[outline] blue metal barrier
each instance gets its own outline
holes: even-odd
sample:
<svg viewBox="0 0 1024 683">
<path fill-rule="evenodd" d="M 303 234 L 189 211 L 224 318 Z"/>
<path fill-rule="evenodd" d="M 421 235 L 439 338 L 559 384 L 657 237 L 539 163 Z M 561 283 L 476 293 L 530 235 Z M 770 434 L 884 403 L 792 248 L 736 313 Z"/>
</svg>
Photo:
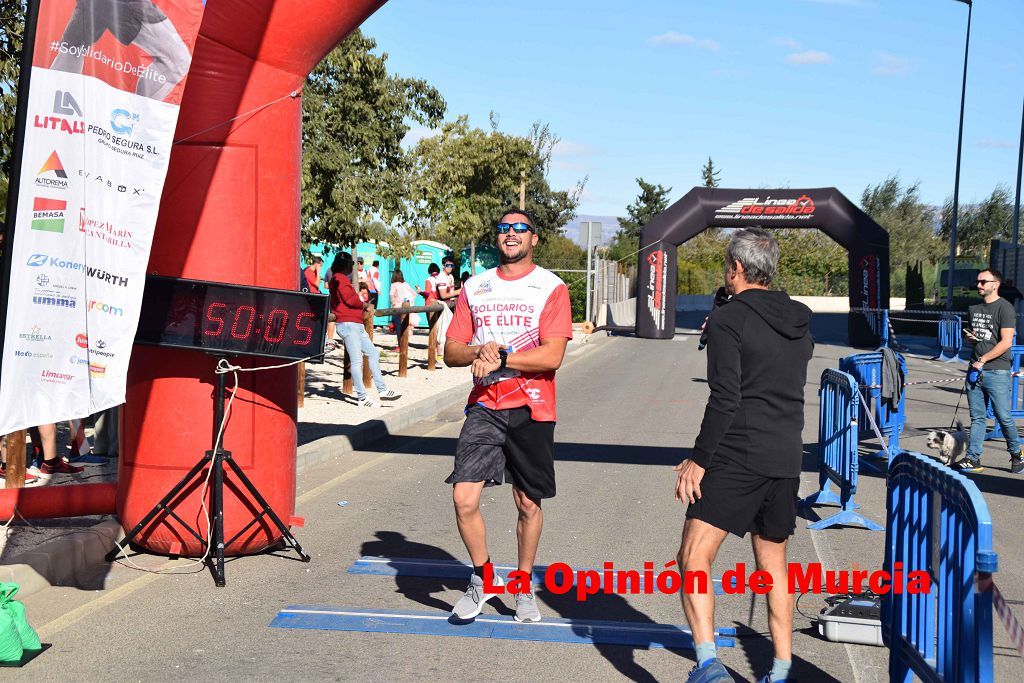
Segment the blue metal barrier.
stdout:
<svg viewBox="0 0 1024 683">
<path fill-rule="evenodd" d="M 1024 393 L 1022 393 L 1022 384 L 1024 377 L 1015 376 L 1020 372 L 1022 359 L 1024 355 L 1024 346 L 1011 346 L 1011 371 L 1014 375 L 1011 379 L 1010 415 L 1016 420 L 1024 418 Z M 993 421 L 994 425 L 993 430 L 986 432 L 985 440 L 1005 438 L 1000 424 L 995 421 L 995 415 L 992 409 L 991 401 L 987 401 L 987 418 Z"/>
<path fill-rule="evenodd" d="M 878 347 L 885 347 L 889 345 L 890 331 L 889 315 L 888 310 L 882 309 L 864 309 L 860 311 L 864 316 L 871 331 L 878 336 Z"/>
<path fill-rule="evenodd" d="M 906 419 L 905 405 L 906 399 L 906 390 L 902 394 L 898 404 L 894 409 L 888 402 L 882 399 L 882 352 L 868 352 L 845 357 L 839 360 L 839 370 L 850 374 L 859 385 L 861 398 L 858 410 L 859 439 L 877 438 L 872 429 L 867 410 L 870 410 L 886 444 L 890 457 L 899 451 L 899 434 L 904 430 Z M 908 376 L 906 361 L 902 355 L 897 354 L 904 377 Z"/>
<path fill-rule="evenodd" d="M 962 362 L 959 355 L 963 347 L 963 331 L 961 318 L 957 315 L 946 313 L 942 314 L 938 323 L 938 337 L 939 355 L 934 359 L 946 362 Z"/>
<path fill-rule="evenodd" d="M 820 403 L 818 453 L 820 490 L 799 502 L 802 507 L 826 504 L 839 504 L 842 509 L 834 515 L 808 525 L 808 529 L 819 530 L 840 524 L 859 524 L 870 530 L 882 530 L 883 527 L 854 511 L 858 506 L 853 499 L 857 489 L 859 463 L 857 426 L 858 384 L 849 373 L 827 368 L 822 374 L 819 392 Z M 838 495 L 830 489 L 833 482 L 839 489 Z"/>
<path fill-rule="evenodd" d="M 974 482 L 918 453 L 901 452 L 891 462 L 887 483 L 886 570 L 892 573 L 896 563 L 900 563 L 905 577 L 912 571 L 927 571 L 931 579 L 930 592 L 917 594 L 890 592 L 882 596 L 882 627 L 884 643 L 890 648 L 889 669 L 890 681 L 910 682 L 915 674 L 925 682 L 990 683 L 993 679 L 992 592 L 978 590 L 978 581 L 987 581 L 998 568 L 997 555 L 992 549 L 991 519 L 985 501 Z"/>
</svg>

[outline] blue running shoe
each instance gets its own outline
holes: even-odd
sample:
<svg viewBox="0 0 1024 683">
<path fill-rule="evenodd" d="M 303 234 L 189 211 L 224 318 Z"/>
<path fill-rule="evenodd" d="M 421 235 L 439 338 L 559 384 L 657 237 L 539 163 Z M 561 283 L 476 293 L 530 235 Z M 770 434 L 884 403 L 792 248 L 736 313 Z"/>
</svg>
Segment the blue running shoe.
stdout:
<svg viewBox="0 0 1024 683">
<path fill-rule="evenodd" d="M 716 657 L 708 661 L 702 666 L 696 666 L 691 670 L 687 679 L 687 683 L 733 683 L 734 680 L 725 667 L 721 660 Z"/>
</svg>

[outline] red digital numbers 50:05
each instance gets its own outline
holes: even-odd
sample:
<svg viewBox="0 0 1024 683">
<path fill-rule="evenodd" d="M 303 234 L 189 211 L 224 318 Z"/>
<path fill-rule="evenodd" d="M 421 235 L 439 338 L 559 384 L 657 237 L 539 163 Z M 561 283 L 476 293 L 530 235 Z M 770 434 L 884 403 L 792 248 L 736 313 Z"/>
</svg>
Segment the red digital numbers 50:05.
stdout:
<svg viewBox="0 0 1024 683">
<path fill-rule="evenodd" d="M 241 340 L 249 340 L 261 337 L 264 342 L 275 344 L 284 340 L 289 330 L 289 311 L 276 307 L 266 314 L 259 313 L 255 307 L 248 305 L 239 305 L 232 315 L 226 303 L 215 302 L 208 305 L 206 309 L 204 335 L 214 337 L 221 337 L 227 331 L 231 338 Z M 312 342 L 313 328 L 308 322 L 316 318 L 315 313 L 301 312 L 294 317 L 294 334 L 289 336 L 289 343 L 302 347 Z"/>
</svg>

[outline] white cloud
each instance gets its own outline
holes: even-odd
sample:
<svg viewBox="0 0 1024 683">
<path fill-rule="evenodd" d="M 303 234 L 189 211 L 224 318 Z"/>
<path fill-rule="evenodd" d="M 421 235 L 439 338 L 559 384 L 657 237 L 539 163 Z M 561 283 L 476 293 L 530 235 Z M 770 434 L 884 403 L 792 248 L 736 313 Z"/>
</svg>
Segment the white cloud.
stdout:
<svg viewBox="0 0 1024 683">
<path fill-rule="evenodd" d="M 1017 145 L 1011 142 L 1003 140 L 985 139 L 977 141 L 976 146 L 981 148 L 1002 149 L 1013 149 L 1017 147 Z"/>
<path fill-rule="evenodd" d="M 896 55 L 884 52 L 878 52 L 874 54 L 875 65 L 872 71 L 875 75 L 888 76 L 907 76 L 913 71 L 913 64 L 910 59 Z"/>
<path fill-rule="evenodd" d="M 777 37 L 772 40 L 776 44 L 792 50 L 796 50 L 801 48 L 801 44 L 799 42 L 787 37 Z"/>
<path fill-rule="evenodd" d="M 682 34 L 672 31 L 648 38 L 646 42 L 650 45 L 678 45 L 691 46 L 712 51 L 717 51 L 721 48 L 716 41 L 707 38 L 699 39 L 687 34 Z"/>
<path fill-rule="evenodd" d="M 809 50 L 790 54 L 785 57 L 785 61 L 790 64 L 801 65 L 810 65 L 831 63 L 833 59 L 831 55 L 825 52 L 816 50 Z"/>
</svg>

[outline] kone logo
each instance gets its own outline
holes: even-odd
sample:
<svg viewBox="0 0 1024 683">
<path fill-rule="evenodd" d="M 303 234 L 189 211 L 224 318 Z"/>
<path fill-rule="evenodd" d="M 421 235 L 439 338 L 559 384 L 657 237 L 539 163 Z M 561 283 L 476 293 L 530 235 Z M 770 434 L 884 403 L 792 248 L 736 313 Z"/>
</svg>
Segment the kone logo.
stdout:
<svg viewBox="0 0 1024 683">
<path fill-rule="evenodd" d="M 110 123 L 113 131 L 122 135 L 131 136 L 133 132 L 135 124 L 140 122 L 140 115 L 119 108 L 112 111 Z"/>
<path fill-rule="evenodd" d="M 34 254 L 28 258 L 27 264 L 28 266 L 37 267 L 45 266 L 49 257 L 45 254 Z"/>
<path fill-rule="evenodd" d="M 90 300 L 86 309 L 90 311 L 94 310 L 116 316 L 123 316 L 124 312 L 123 308 L 117 307 L 98 301 Z"/>
<path fill-rule="evenodd" d="M 35 185 L 46 188 L 62 190 L 68 189 L 68 185 L 67 174 L 55 150 L 54 149 L 38 172 L 35 181 Z"/>
</svg>

